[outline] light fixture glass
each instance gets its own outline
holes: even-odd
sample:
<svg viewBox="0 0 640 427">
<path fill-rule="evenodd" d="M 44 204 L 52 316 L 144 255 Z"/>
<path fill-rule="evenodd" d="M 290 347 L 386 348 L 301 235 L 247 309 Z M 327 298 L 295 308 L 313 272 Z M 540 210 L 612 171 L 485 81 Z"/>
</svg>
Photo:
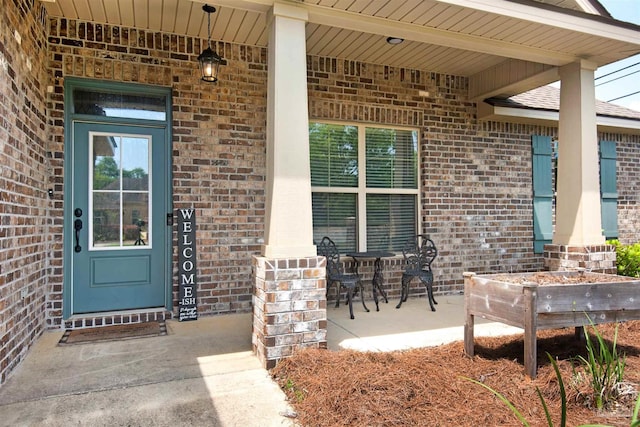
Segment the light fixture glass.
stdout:
<svg viewBox="0 0 640 427">
<path fill-rule="evenodd" d="M 395 37 L 387 37 L 386 41 L 390 44 L 395 45 L 401 44 L 404 40 L 403 38 Z"/>
<path fill-rule="evenodd" d="M 208 47 L 197 57 L 200 65 L 202 80 L 208 82 L 214 83 L 218 81 L 218 74 L 219 66 L 223 59 L 211 48 L 211 31 L 210 14 L 216 11 L 215 7 L 206 4 L 201 8 L 207 13 L 208 23 Z"/>
</svg>

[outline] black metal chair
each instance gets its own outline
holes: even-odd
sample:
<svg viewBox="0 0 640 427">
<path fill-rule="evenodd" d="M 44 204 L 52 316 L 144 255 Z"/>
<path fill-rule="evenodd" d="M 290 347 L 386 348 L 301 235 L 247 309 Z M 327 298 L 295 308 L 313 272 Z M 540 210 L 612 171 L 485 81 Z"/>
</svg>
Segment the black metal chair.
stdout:
<svg viewBox="0 0 640 427">
<path fill-rule="evenodd" d="M 403 250 L 403 254 L 405 262 L 405 269 L 402 276 L 401 283 L 401 298 L 396 308 L 400 308 L 403 302 L 407 301 L 409 290 L 409 285 L 413 278 L 418 277 L 422 283 L 426 286 L 428 301 L 432 311 L 436 311 L 434 305 L 437 304 L 433 295 L 433 273 L 431 268 L 431 264 L 437 256 L 438 252 L 434 243 L 427 235 L 416 235 L 407 241 Z"/>
<path fill-rule="evenodd" d="M 340 294 L 340 290 L 343 286 L 346 290 L 347 300 L 349 306 L 350 318 L 354 319 L 352 300 L 355 292 L 359 289 L 361 296 L 362 304 L 365 310 L 369 312 L 364 301 L 362 289 L 361 279 L 359 275 L 354 273 L 344 273 L 340 267 L 340 257 L 339 252 L 335 244 L 330 238 L 325 236 L 317 247 L 318 255 L 325 256 L 327 261 L 326 267 L 327 279 L 327 294 L 334 283 L 338 284 L 337 285 L 336 307 L 339 307 Z"/>
</svg>

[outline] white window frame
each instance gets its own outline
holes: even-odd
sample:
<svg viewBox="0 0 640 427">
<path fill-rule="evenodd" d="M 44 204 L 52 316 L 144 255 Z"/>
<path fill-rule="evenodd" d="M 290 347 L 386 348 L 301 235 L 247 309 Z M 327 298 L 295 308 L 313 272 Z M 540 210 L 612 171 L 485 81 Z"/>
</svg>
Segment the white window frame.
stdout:
<svg viewBox="0 0 640 427">
<path fill-rule="evenodd" d="M 415 127 L 383 125 L 371 123 L 318 120 L 310 119 L 309 123 L 315 123 L 344 126 L 352 126 L 358 129 L 358 187 L 335 187 L 311 186 L 311 193 L 350 193 L 357 194 L 357 204 L 356 208 L 357 224 L 357 243 L 358 251 L 366 251 L 367 237 L 367 221 L 366 198 L 368 194 L 385 194 L 416 195 L 416 216 L 415 220 L 416 234 L 420 234 L 421 226 L 421 176 L 420 172 L 421 156 L 420 129 Z M 366 188 L 366 128 L 374 128 L 398 130 L 416 132 L 417 138 L 417 154 L 418 162 L 416 174 L 417 174 L 417 187 L 413 189 L 371 188 Z"/>
<path fill-rule="evenodd" d="M 89 152 L 88 179 L 89 184 L 88 192 L 89 224 L 88 236 L 89 236 L 88 251 L 143 250 L 152 249 L 152 217 L 152 187 L 151 185 L 153 177 L 152 162 L 152 148 L 153 140 L 151 135 L 91 131 L 89 134 Z M 136 190 L 123 190 L 122 164 L 122 152 L 120 152 L 119 167 L 119 189 L 106 191 L 102 190 L 94 190 L 91 185 L 94 181 L 94 166 L 93 162 L 94 154 L 94 141 L 96 136 L 117 137 L 121 140 L 129 138 L 134 139 L 146 139 L 148 142 L 147 162 L 149 171 L 148 174 L 148 187 L 146 191 Z M 148 229 L 146 245 L 135 246 L 123 244 L 123 240 L 124 220 L 122 215 L 119 215 L 119 242 L 118 246 L 96 246 L 94 240 L 94 194 L 99 192 L 104 193 L 120 194 L 119 206 L 118 207 L 120 213 L 124 211 L 123 203 L 124 199 L 123 195 L 134 193 L 147 193 L 148 197 L 147 204 L 148 214 L 147 231 Z"/>
</svg>

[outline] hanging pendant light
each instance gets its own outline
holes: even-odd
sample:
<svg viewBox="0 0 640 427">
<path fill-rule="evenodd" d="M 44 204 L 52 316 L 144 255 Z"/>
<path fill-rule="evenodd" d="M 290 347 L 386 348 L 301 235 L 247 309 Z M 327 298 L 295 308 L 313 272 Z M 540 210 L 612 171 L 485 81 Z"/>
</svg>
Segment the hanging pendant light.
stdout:
<svg viewBox="0 0 640 427">
<path fill-rule="evenodd" d="M 207 14 L 208 22 L 208 47 L 197 57 L 200 65 L 202 80 L 208 82 L 214 83 L 218 81 L 218 72 L 219 66 L 222 61 L 222 59 L 215 51 L 211 49 L 211 29 L 210 14 L 216 11 L 216 7 L 205 4 L 202 8 Z"/>
</svg>

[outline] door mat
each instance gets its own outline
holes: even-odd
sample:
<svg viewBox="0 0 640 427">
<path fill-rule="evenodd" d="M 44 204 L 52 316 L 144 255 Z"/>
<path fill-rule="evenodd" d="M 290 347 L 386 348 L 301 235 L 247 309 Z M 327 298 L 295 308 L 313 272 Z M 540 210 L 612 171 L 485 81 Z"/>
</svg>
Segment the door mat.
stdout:
<svg viewBox="0 0 640 427">
<path fill-rule="evenodd" d="M 166 325 L 164 321 L 161 322 L 149 322 L 98 327 L 82 329 L 66 330 L 59 342 L 60 345 L 66 345 L 112 341 L 167 335 Z"/>
</svg>

